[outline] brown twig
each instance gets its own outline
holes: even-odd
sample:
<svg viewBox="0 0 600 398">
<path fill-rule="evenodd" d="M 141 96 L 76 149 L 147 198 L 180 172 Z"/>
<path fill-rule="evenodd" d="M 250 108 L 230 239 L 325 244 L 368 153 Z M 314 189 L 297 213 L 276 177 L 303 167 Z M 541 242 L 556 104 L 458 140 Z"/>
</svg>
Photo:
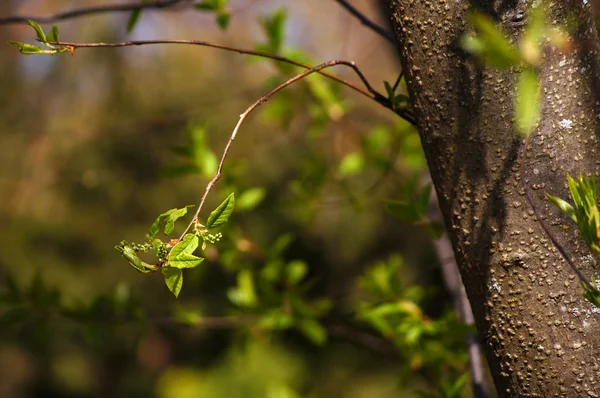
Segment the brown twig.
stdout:
<svg viewBox="0 0 600 398">
<path fill-rule="evenodd" d="M 531 194 L 525 181 L 525 169 L 527 148 L 533 134 L 531 134 L 525 139 L 521 156 L 521 171 L 520 169 L 521 178 L 526 197 L 531 207 L 538 222 L 549 238 L 565 260 L 577 275 L 582 283 L 586 285 L 591 290 L 595 292 L 600 297 L 600 291 L 591 282 L 576 266 L 570 258 L 565 250 L 559 243 L 550 230 L 548 226 L 543 220 L 536 207 L 531 196 Z"/>
<path fill-rule="evenodd" d="M 268 100 L 272 96 L 284 88 L 300 80 L 313 73 L 317 73 L 323 69 L 338 65 L 344 65 L 353 69 L 366 86 L 371 87 L 358 67 L 352 61 L 338 60 L 331 60 L 311 68 L 289 79 L 285 82 L 279 85 L 257 100 L 241 114 L 239 120 L 234 129 L 226 145 L 219 163 L 218 168 L 214 176 L 207 185 L 204 193 L 192 220 L 177 241 L 181 241 L 193 225 L 197 223 L 202 209 L 209 193 L 221 176 L 223 165 L 228 155 L 231 146 L 236 137 L 241 126 L 249 115 L 259 106 Z"/>
<path fill-rule="evenodd" d="M 353 6 L 349 2 L 345 0 L 336 0 L 337 4 L 338 3 L 343 7 L 351 14 L 355 17 L 363 24 L 369 28 L 382 37 L 394 44 L 396 43 L 395 37 L 391 33 L 368 18 Z"/>
<path fill-rule="evenodd" d="M 109 5 L 81 8 L 58 13 L 48 16 L 15 16 L 0 18 L 0 25 L 21 23 L 25 23 L 29 20 L 33 20 L 41 24 L 53 23 L 62 20 L 102 13 L 115 12 L 129 12 L 147 9 L 159 9 L 174 6 L 184 0 L 156 0 L 152 2 L 140 2 L 116 5 Z"/>
<path fill-rule="evenodd" d="M 250 50 L 207 42 L 198 40 L 140 40 L 115 43 L 80 43 L 60 41 L 58 42 L 49 42 L 49 44 L 66 48 L 73 51 L 79 48 L 111 48 L 150 45 L 163 44 L 176 44 L 195 45 L 219 49 L 247 55 L 252 55 L 290 64 L 307 69 L 311 69 L 310 65 L 281 56 L 258 51 Z M 373 88 L 360 70 L 356 72 L 366 88 L 366 90 L 359 87 L 351 82 L 326 72 L 319 71 L 318 73 L 326 77 L 342 84 L 390 109 L 413 125 L 416 125 L 414 117 L 410 111 L 405 109 L 396 109 L 388 98 Z"/>
</svg>

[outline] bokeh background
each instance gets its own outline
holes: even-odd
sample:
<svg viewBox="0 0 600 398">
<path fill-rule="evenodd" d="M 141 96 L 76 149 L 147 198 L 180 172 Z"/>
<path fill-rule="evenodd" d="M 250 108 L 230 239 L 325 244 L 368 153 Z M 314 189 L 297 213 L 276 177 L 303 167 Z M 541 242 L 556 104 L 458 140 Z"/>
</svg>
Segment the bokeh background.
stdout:
<svg viewBox="0 0 600 398">
<path fill-rule="evenodd" d="M 388 264 L 404 298 L 412 303 L 422 329 L 448 316 L 451 303 L 444 289 L 432 240 L 419 226 L 393 219 L 385 210 L 386 199 L 403 199 L 428 179 L 417 133 L 394 113 L 348 89 L 319 77 L 286 89 L 252 115 L 241 130 L 225 166 L 224 177 L 209 198 L 207 209 L 213 208 L 231 192 L 242 198 L 219 243 L 208 246 L 202 266 L 186 272 L 182 294 L 175 300 L 159 274 L 142 275 L 134 271 L 113 247 L 122 240 L 140 241 L 157 215 L 168 209 L 197 203 L 241 111 L 297 69 L 283 69 L 270 61 L 203 47 L 167 45 L 113 49 L 80 49 L 73 54 L 23 56 L 7 40 L 33 42 L 34 32 L 27 25 L 0 25 L 0 201 L 0 396 L 84 397 L 88 396 L 223 397 L 407 397 L 438 388 L 450 367 L 457 376 L 466 369 L 462 333 L 434 330 L 426 343 L 419 340 L 424 331 L 404 345 L 405 333 L 388 335 L 353 316 L 356 301 L 362 297 L 359 279 L 374 265 Z M 283 50 L 314 64 L 332 59 L 354 60 L 374 86 L 385 94 L 383 81 L 395 82 L 400 69 L 394 47 L 361 24 L 333 1 L 231 0 L 226 8 L 232 15 L 227 30 L 220 29 L 213 14 L 185 6 L 144 12 L 132 33 L 127 33 L 128 14 L 102 14 L 57 22 L 62 41 L 113 42 L 137 39 L 195 39 L 254 49 L 270 40 L 263 27 L 265 19 L 285 11 Z M 238 321 L 260 313 L 232 302 L 230 291 L 238 282 L 241 269 L 259 270 L 275 258 L 277 262 L 301 261 L 308 269 L 306 297 L 328 299 L 332 308 L 319 318 L 328 339 L 311 339 L 294 328 L 270 332 Z M 3 0 L 0 17 L 16 15 L 47 15 L 69 9 L 119 1 Z M 375 2 L 365 0 L 352 3 L 371 18 L 385 26 L 384 15 Z M 335 69 L 337 75 L 358 82 L 350 70 Z"/>
</svg>

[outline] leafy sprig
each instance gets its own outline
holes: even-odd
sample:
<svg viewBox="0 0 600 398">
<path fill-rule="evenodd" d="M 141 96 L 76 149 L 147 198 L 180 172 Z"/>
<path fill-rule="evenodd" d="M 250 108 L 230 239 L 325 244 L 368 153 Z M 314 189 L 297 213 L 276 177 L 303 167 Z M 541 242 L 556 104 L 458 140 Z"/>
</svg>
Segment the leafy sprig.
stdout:
<svg viewBox="0 0 600 398">
<path fill-rule="evenodd" d="M 201 224 L 196 218 L 193 222 L 194 227 L 190 233 L 184 234 L 182 238 L 166 242 L 156 237 L 162 228 L 164 235 L 169 235 L 174 231 L 176 222 L 187 214 L 188 209 L 191 205 L 180 208 L 171 209 L 159 215 L 150 228 L 146 236 L 147 242 L 142 244 L 133 244 L 123 241 L 115 247 L 128 261 L 131 266 L 138 271 L 144 273 L 161 270 L 167 287 L 177 298 L 183 285 L 183 269 L 195 268 L 203 262 L 204 258 L 195 255 L 202 241 L 201 250 L 206 248 L 207 243 L 213 243 L 221 238 L 221 234 L 213 234 L 209 231 L 226 223 L 234 210 L 235 200 L 233 192 L 210 214 L 205 225 Z M 156 264 L 149 264 L 141 260 L 137 253 L 141 251 L 146 252 L 153 250 L 156 258 Z"/>
<path fill-rule="evenodd" d="M 32 44 L 14 41 L 8 41 L 8 43 L 17 47 L 22 54 L 52 54 L 71 51 L 71 49 L 66 46 L 59 46 L 52 44 L 58 42 L 59 28 L 53 24 L 51 30 L 46 34 L 37 22 L 31 20 L 27 20 L 27 23 L 35 30 L 38 42 L 40 42 L 46 49 L 36 45 Z"/>
</svg>

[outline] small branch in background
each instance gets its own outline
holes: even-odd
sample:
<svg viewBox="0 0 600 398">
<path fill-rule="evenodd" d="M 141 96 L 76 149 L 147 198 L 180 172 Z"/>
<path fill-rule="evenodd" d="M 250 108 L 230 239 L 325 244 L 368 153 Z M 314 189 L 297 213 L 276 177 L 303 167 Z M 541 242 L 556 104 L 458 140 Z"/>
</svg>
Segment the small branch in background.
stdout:
<svg viewBox="0 0 600 398">
<path fill-rule="evenodd" d="M 474 325 L 474 319 L 472 311 L 454 254 L 450 240 L 445 232 L 440 239 L 433 241 L 436 252 L 441 265 L 442 276 L 445 285 L 452 298 L 453 305 L 462 322 L 468 325 Z M 476 398 L 485 398 L 490 396 L 490 389 L 487 381 L 485 375 L 486 364 L 483 359 L 482 350 L 476 333 L 471 332 L 467 336 L 467 347 L 469 355 L 469 365 L 471 372 L 474 396 Z M 437 196 L 434 189 L 432 190 L 429 207 L 429 219 L 441 219 L 440 214 Z"/>
<path fill-rule="evenodd" d="M 79 48 L 110 48 L 164 44 L 176 44 L 195 45 L 219 49 L 247 55 L 252 55 L 290 64 L 307 69 L 311 69 L 310 65 L 281 56 L 258 51 L 244 49 L 196 40 L 141 40 L 116 43 L 79 43 L 59 41 L 47 43 L 56 46 L 61 46 L 68 49 L 72 52 Z M 413 125 L 416 124 L 413 114 L 409 110 L 403 109 L 394 109 L 393 105 L 388 98 L 373 88 L 360 70 L 356 67 L 355 71 L 365 86 L 366 90 L 359 87 L 353 83 L 331 74 L 319 70 L 317 73 L 342 84 L 390 109 Z"/>
<path fill-rule="evenodd" d="M 587 286 L 591 290 L 600 296 L 600 290 L 594 286 L 591 282 L 576 266 L 568 255 L 565 249 L 559 243 L 555 236 L 553 235 L 548 226 L 542 218 L 537 208 L 534 203 L 525 179 L 525 167 L 527 159 L 526 154 L 530 140 L 533 135 L 532 133 L 525 140 L 523 146 L 521 157 L 520 175 L 523 188 L 525 192 L 527 201 L 531 207 L 538 222 L 548 237 L 574 272 L 576 273 L 581 282 Z"/>
<path fill-rule="evenodd" d="M 396 39 L 392 34 L 382 27 L 373 22 L 353 6 L 346 0 L 335 0 L 351 14 L 359 20 L 363 24 L 369 28 L 382 37 L 394 44 L 396 43 Z"/>
<path fill-rule="evenodd" d="M 25 23 L 29 20 L 34 20 L 41 24 L 48 24 L 63 20 L 96 14 L 114 12 L 129 12 L 147 9 L 159 9 L 171 7 L 186 0 L 156 0 L 151 2 L 140 2 L 116 5 L 108 5 L 91 7 L 75 9 L 48 16 L 15 16 L 0 18 L 0 25 Z"/>
</svg>

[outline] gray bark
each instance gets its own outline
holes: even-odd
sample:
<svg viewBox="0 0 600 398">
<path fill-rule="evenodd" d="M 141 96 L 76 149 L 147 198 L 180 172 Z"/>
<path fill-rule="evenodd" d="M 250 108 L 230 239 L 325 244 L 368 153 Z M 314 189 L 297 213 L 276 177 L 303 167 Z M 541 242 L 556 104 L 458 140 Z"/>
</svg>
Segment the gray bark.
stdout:
<svg viewBox="0 0 600 398">
<path fill-rule="evenodd" d="M 600 314 L 580 296 L 579 281 L 541 229 L 525 199 L 520 173 L 520 154 L 522 139 L 515 131 L 513 120 L 514 84 L 518 69 L 502 71 L 480 66 L 460 49 L 459 38 L 469 30 L 465 12 L 474 7 L 489 13 L 498 21 L 511 39 L 516 40 L 525 27 L 514 16 L 524 10 L 526 19 L 531 5 L 522 1 L 384 0 L 390 11 L 410 94 L 414 104 L 419 130 L 442 211 L 499 395 L 507 397 L 600 397 Z M 543 117 L 532 138 L 525 167 L 525 183 L 532 191 L 536 205 L 560 241 L 585 275 L 599 277 L 599 270 L 573 224 L 544 200 L 547 192 L 567 199 L 566 172 L 577 175 L 581 172 L 599 174 L 598 127 L 600 117 L 598 40 L 589 6 L 580 0 L 548 1 L 551 24 L 561 27 L 567 20 L 574 21 L 572 52 L 564 53 L 546 47 L 541 69 Z"/>
</svg>

